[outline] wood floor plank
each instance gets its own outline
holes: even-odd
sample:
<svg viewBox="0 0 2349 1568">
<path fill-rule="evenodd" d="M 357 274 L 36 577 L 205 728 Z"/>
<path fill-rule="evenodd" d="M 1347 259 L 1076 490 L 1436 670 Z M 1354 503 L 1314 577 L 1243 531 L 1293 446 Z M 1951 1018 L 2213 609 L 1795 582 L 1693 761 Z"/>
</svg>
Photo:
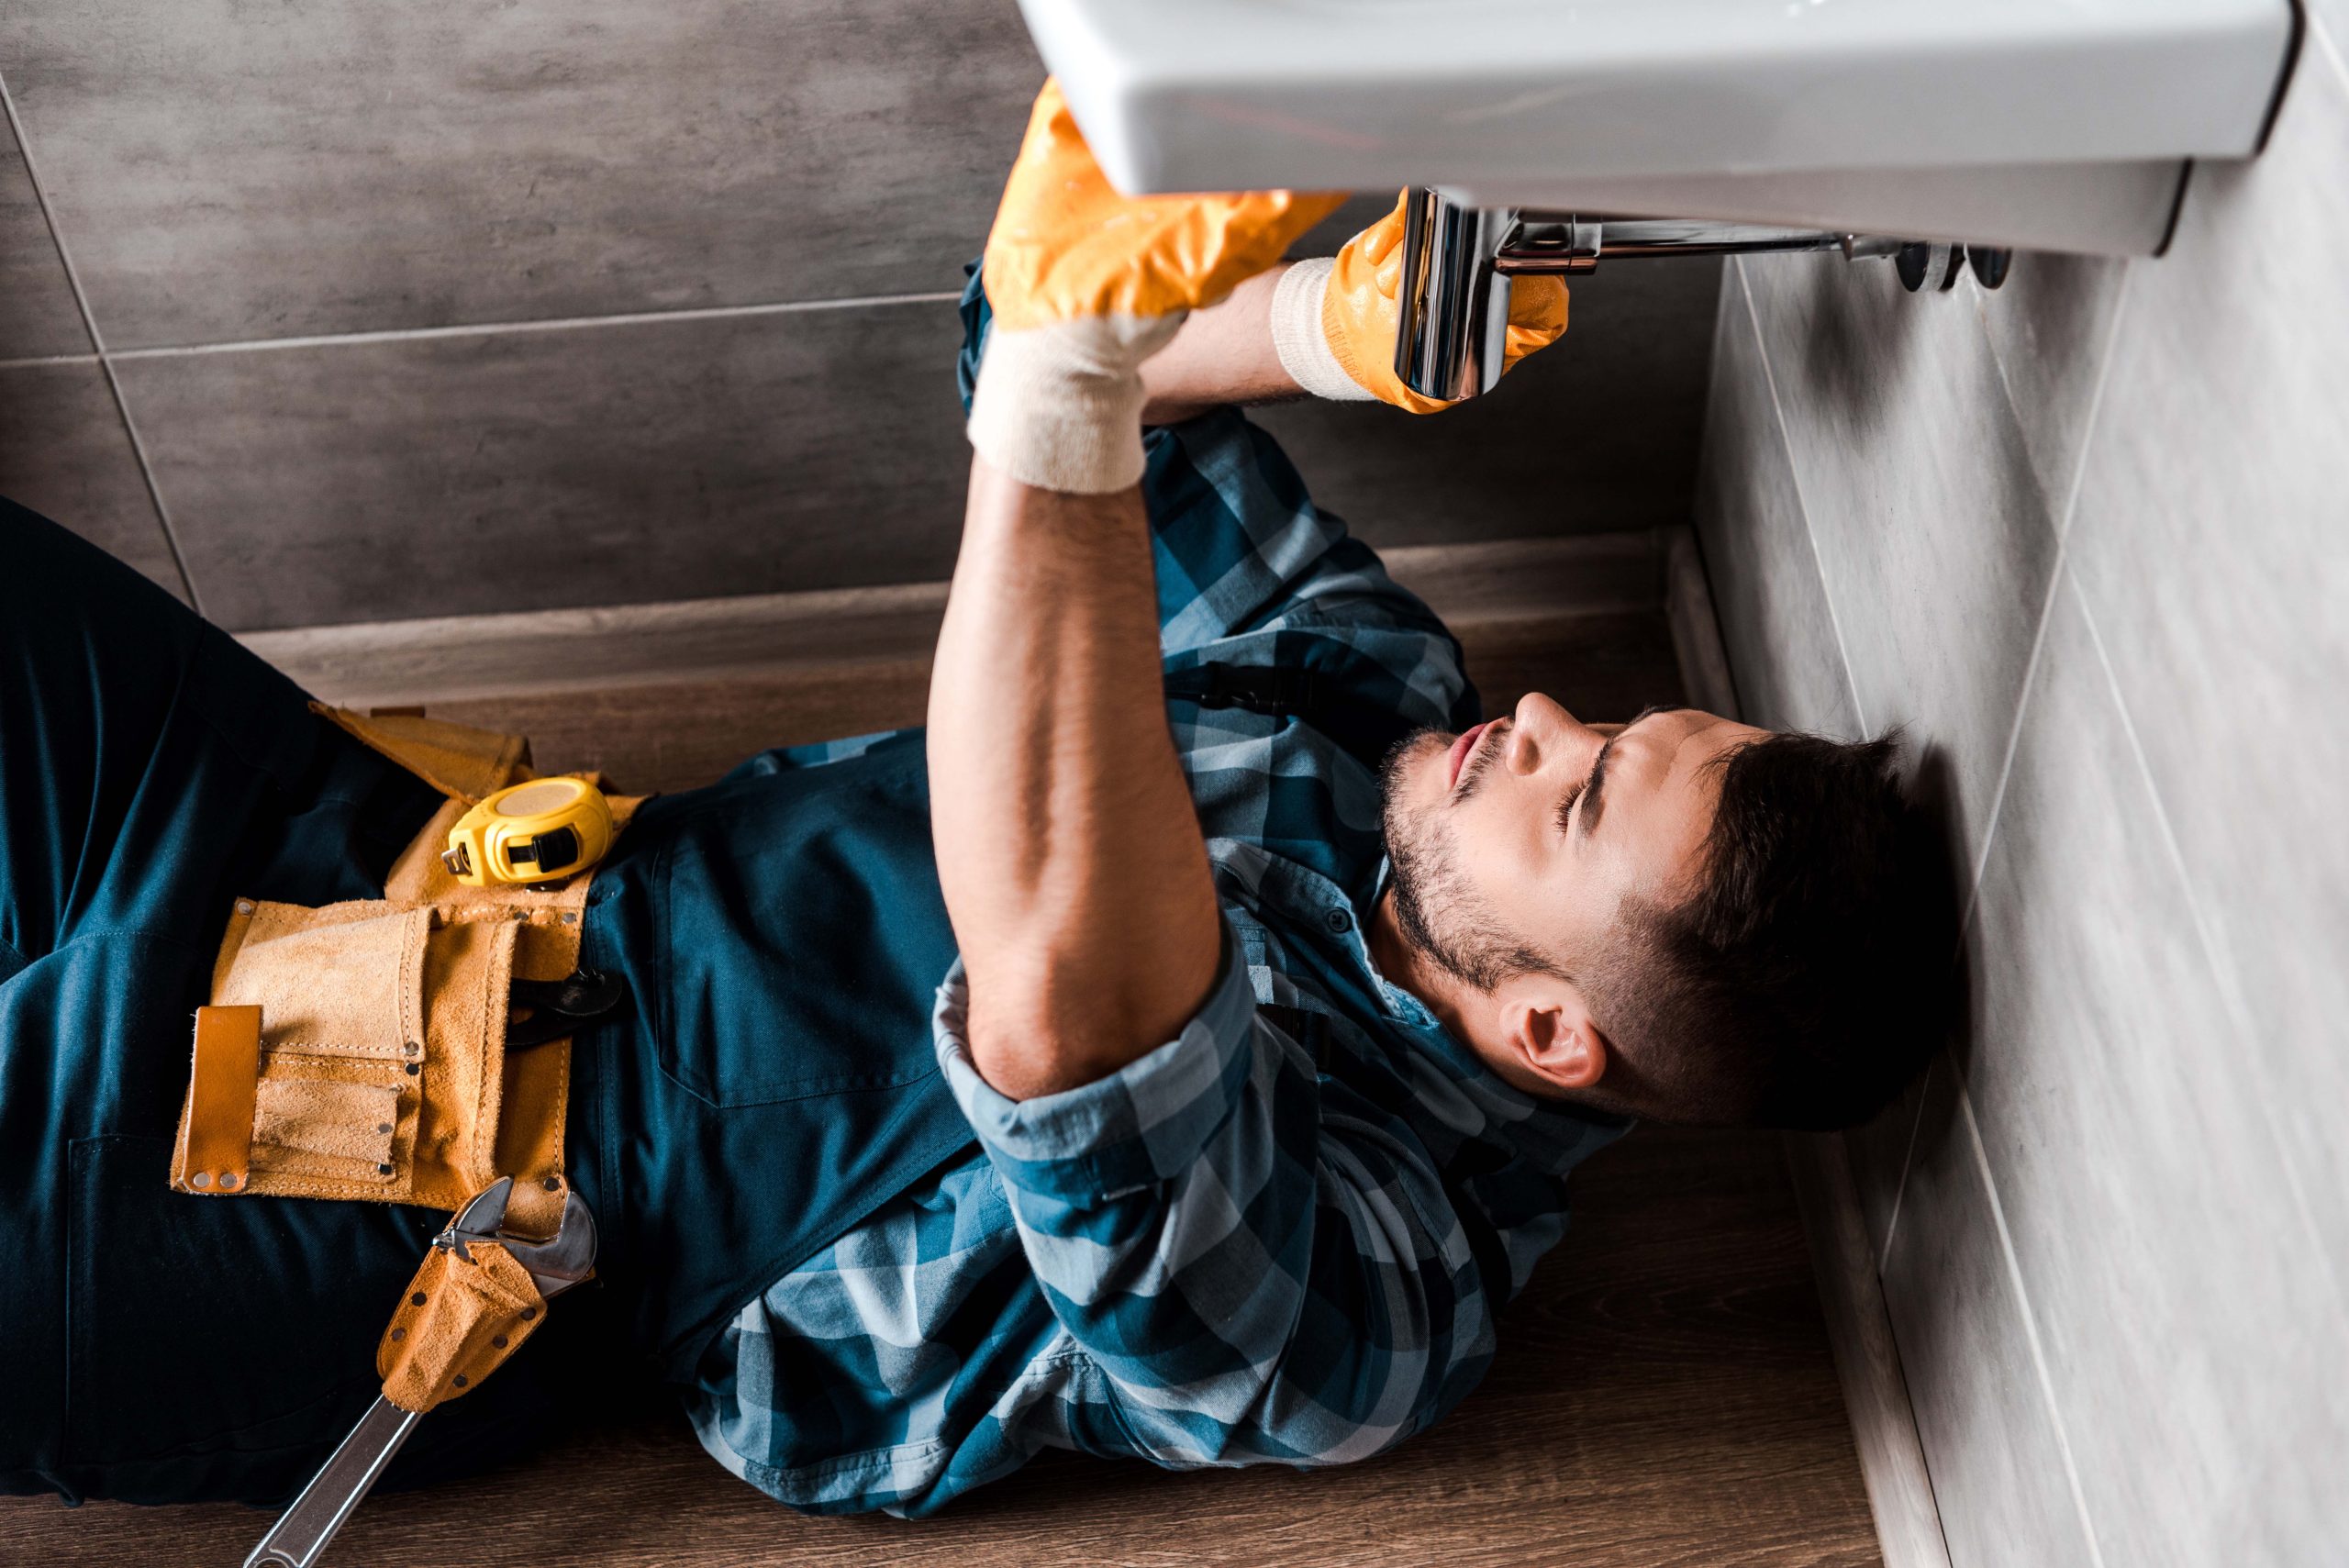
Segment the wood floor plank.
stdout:
<svg viewBox="0 0 2349 1568">
<path fill-rule="evenodd" d="M 795 1564 L 799 1568 L 1002 1568 L 1461 1565 L 1464 1568 L 1869 1568 L 1880 1562 L 1783 1155 L 1776 1137 L 1643 1128 L 1579 1171 L 1571 1231 L 1500 1318 L 1498 1358 L 1485 1383 L 1437 1428 L 1378 1460 L 1335 1469 L 1160 1473 L 1146 1465 L 1051 1455 L 930 1520 L 802 1518 L 774 1505 L 706 1458 L 674 1411 L 637 1404 L 497 1473 L 429 1492 L 372 1498 L 346 1528 L 328 1562 L 388 1568 Z M 815 681 L 710 682 L 694 689 L 640 688 L 551 713 L 493 714 L 494 698 L 434 707 L 434 716 L 528 725 L 548 766 L 600 762 L 634 788 L 700 781 L 756 747 L 902 722 L 919 716 L 921 662 L 885 661 Z M 1618 717 L 1679 695 L 1667 632 L 1659 613 L 1549 630 L 1512 624 L 1469 637 L 1471 666 L 1496 712 L 1531 686 L 1564 690 L 1586 717 Z M 148 1510 L 98 1502 L 70 1511 L 47 1499 L 0 1499 L 0 1562 L 73 1565 L 158 1562 L 233 1568 L 267 1525 L 263 1515 L 230 1505 Z"/>
</svg>

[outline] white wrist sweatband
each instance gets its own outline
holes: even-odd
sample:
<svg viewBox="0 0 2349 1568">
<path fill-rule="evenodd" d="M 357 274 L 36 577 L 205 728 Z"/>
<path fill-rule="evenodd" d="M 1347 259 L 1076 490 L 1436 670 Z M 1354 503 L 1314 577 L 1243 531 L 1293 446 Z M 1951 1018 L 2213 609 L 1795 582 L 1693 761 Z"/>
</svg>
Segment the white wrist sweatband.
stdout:
<svg viewBox="0 0 2349 1568">
<path fill-rule="evenodd" d="M 991 330 L 976 380 L 966 433 L 974 448 L 992 467 L 1033 487 L 1072 494 L 1109 494 L 1139 484 L 1144 467 L 1140 422 L 1146 394 L 1139 367 L 1180 328 L 1183 312 L 1164 317 L 1082 318 L 1019 331 Z"/>
<path fill-rule="evenodd" d="M 1323 325 L 1323 307 L 1333 260 L 1325 258 L 1299 261 L 1285 271 L 1276 284 L 1270 313 L 1274 346 L 1283 368 L 1305 392 L 1326 400 L 1373 401 L 1375 395 L 1356 383 L 1341 367 L 1329 345 Z"/>
</svg>

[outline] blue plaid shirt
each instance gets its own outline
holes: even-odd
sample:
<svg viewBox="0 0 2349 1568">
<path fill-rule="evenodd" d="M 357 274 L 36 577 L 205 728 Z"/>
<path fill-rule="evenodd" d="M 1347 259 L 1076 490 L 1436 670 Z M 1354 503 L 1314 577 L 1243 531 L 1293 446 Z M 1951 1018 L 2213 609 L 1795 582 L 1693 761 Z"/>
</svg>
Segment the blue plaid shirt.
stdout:
<svg viewBox="0 0 2349 1568">
<path fill-rule="evenodd" d="M 944 1074 L 979 1143 L 747 1304 L 707 1354 L 689 1409 L 704 1446 L 728 1468 L 783 1502 L 809 1510 L 926 1514 L 1052 1446 L 1180 1467 L 1346 1462 L 1379 1452 L 1433 1422 L 1478 1382 L 1495 1351 L 1494 1314 L 1564 1231 L 1566 1173 L 1626 1124 L 1510 1087 L 1375 967 L 1362 929 L 1386 878 L 1374 753 L 1330 739 L 1347 727 L 1176 699 L 1169 717 L 1206 837 L 1225 919 L 1223 962 L 1212 994 L 1179 1035 L 1106 1079 L 1063 1093 L 1015 1103 L 977 1074 L 965 1042 L 960 965 L 939 986 L 933 1032 Z M 1475 716 L 1455 641 L 1306 490 L 1272 439 L 1229 408 L 1147 437 L 1163 656 L 1172 680 L 1209 662 L 1313 669 L 1330 698 L 1419 726 L 1462 727 Z M 783 765 L 819 766 L 874 744 L 871 737 L 780 753 Z M 986 319 L 975 284 L 966 306 L 975 347 Z"/>
</svg>

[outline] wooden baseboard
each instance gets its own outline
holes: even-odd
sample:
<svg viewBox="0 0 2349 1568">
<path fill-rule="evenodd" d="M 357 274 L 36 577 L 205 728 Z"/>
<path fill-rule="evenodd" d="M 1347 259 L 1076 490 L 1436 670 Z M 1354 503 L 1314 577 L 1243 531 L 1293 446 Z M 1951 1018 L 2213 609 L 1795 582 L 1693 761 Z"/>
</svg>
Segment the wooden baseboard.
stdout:
<svg viewBox="0 0 2349 1568">
<path fill-rule="evenodd" d="M 853 589 L 258 631 L 240 635 L 243 643 L 325 700 L 361 708 L 592 692 L 802 670 L 927 660 L 946 603 L 944 583 L 918 583 Z M 1653 534 L 1636 532 L 1396 549 L 1381 552 L 1391 572 L 1463 634 L 1495 624 L 1653 609 L 1660 602 L 1664 572 Z"/>
<path fill-rule="evenodd" d="M 1951 1568 L 1946 1544 L 1842 1136 L 1787 1134 L 1786 1147 L 1814 1265 L 1831 1353 L 1842 1383 L 1886 1568 Z M 1680 526 L 1664 530 L 1664 602 L 1690 704 L 1731 718 L 1739 713 L 1736 692 L 1693 529 Z"/>
</svg>

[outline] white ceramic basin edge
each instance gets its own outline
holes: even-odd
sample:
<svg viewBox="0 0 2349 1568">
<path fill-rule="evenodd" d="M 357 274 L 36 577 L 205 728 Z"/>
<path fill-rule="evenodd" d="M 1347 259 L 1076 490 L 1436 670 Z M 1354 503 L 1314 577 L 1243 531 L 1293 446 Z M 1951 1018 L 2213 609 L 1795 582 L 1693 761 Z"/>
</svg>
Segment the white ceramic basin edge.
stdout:
<svg viewBox="0 0 2349 1568">
<path fill-rule="evenodd" d="M 2255 148 L 2289 50 L 2294 19 L 2288 0 L 1020 0 L 1030 28 L 1110 178 L 1134 193 L 1276 186 L 1348 190 L 1437 183 L 1493 192 L 1657 176 L 1733 177 L 1817 171 L 1917 170 L 2244 156 Z"/>
</svg>

